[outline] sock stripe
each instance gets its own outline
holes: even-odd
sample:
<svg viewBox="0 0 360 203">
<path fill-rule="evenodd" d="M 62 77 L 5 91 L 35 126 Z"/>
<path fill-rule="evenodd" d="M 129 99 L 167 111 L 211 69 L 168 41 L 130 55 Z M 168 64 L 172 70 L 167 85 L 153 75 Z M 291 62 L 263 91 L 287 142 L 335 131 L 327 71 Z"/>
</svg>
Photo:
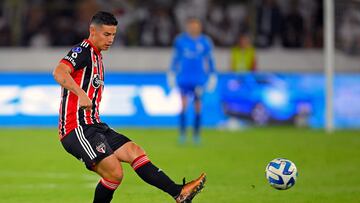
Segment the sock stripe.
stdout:
<svg viewBox="0 0 360 203">
<path fill-rule="evenodd" d="M 144 154 L 140 156 L 135 159 L 134 160 L 131 165 L 131 166 L 140 159 L 146 156 L 145 154 Z"/>
<path fill-rule="evenodd" d="M 103 177 L 100 181 L 103 186 L 111 190 L 116 190 L 117 188 L 120 184 L 120 182 L 112 181 L 108 180 L 104 178 Z"/>
<path fill-rule="evenodd" d="M 136 170 L 140 167 L 144 165 L 149 162 L 150 162 L 150 161 L 146 155 L 142 155 L 140 156 L 134 160 L 132 164 L 131 165 L 134 170 Z"/>
</svg>

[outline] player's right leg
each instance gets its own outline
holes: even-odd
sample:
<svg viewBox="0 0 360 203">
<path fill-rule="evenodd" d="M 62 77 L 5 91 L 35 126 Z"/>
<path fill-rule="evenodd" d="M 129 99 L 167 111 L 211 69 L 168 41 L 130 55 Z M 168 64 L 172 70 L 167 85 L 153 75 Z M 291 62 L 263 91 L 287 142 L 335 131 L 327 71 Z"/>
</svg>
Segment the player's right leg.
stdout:
<svg viewBox="0 0 360 203">
<path fill-rule="evenodd" d="M 113 154 L 109 156 L 100 161 L 99 163 L 94 166 L 93 170 L 101 176 L 102 178 L 99 182 L 96 188 L 94 198 L 94 203 L 107 203 L 111 201 L 113 196 L 114 191 L 115 191 L 120 184 L 122 180 L 123 176 L 123 172 L 120 161 L 118 160 L 114 154 Z"/>
<path fill-rule="evenodd" d="M 119 160 L 114 156 L 113 151 L 106 139 L 104 135 L 94 125 L 83 127 L 80 126 L 72 131 L 66 137 L 61 140 L 63 146 L 66 150 L 68 152 L 81 161 L 84 162 L 87 168 L 88 169 L 96 172 L 102 177 L 97 186 L 95 192 L 94 199 L 94 203 L 107 203 L 111 201 L 114 192 L 120 184 L 123 176 L 123 171 Z"/>
<path fill-rule="evenodd" d="M 181 109 L 179 117 L 179 133 L 180 131 L 179 138 L 179 143 L 181 144 L 185 143 L 186 139 L 186 111 L 188 104 L 188 99 L 186 93 L 186 89 L 182 88 L 180 89 L 181 93 Z"/>
<path fill-rule="evenodd" d="M 201 97 L 201 93 L 196 91 L 194 93 L 194 110 L 195 108 L 194 117 L 194 123 L 193 140 L 195 144 L 200 144 L 201 140 L 200 134 L 201 126 L 201 112 L 202 106 Z"/>
</svg>

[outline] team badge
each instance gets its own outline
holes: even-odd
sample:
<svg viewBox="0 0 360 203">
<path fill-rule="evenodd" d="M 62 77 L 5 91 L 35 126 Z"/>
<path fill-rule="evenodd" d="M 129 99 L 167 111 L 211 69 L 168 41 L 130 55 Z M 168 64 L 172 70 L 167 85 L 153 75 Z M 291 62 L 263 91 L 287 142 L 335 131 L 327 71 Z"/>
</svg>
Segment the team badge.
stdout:
<svg viewBox="0 0 360 203">
<path fill-rule="evenodd" d="M 96 150 L 101 153 L 105 153 L 106 151 L 106 147 L 104 143 L 100 143 L 100 145 L 99 143 L 97 147 L 96 145 Z"/>
<path fill-rule="evenodd" d="M 100 79 L 100 75 L 98 74 L 94 74 L 92 81 L 92 84 L 95 89 L 99 88 L 100 86 L 104 84 L 104 82 Z"/>
<path fill-rule="evenodd" d="M 196 48 L 198 52 L 202 52 L 204 50 L 204 46 L 200 43 L 196 43 Z"/>
<path fill-rule="evenodd" d="M 76 53 L 81 53 L 82 52 L 82 48 L 80 47 L 76 47 L 72 48 L 72 51 Z"/>
</svg>

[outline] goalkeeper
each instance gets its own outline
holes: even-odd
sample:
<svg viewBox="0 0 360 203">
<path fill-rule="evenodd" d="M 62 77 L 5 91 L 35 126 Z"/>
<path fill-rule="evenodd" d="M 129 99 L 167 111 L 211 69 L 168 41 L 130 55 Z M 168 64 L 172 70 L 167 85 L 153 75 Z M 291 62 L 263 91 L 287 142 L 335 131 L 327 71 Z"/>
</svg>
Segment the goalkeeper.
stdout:
<svg viewBox="0 0 360 203">
<path fill-rule="evenodd" d="M 195 18 L 189 18 L 186 22 L 186 32 L 179 34 L 176 38 L 174 44 L 174 50 L 173 57 L 168 76 L 168 82 L 171 89 L 177 85 L 181 94 L 182 108 L 179 117 L 179 123 L 180 131 L 179 142 L 183 144 L 186 140 L 186 111 L 189 103 L 193 100 L 195 109 L 194 113 L 193 132 L 193 140 L 196 144 L 200 144 L 201 110 L 201 96 L 205 87 L 207 91 L 211 91 L 215 88 L 217 80 L 215 73 L 215 65 L 212 53 L 213 47 L 211 39 L 202 33 L 202 25 L 199 19 Z"/>
</svg>

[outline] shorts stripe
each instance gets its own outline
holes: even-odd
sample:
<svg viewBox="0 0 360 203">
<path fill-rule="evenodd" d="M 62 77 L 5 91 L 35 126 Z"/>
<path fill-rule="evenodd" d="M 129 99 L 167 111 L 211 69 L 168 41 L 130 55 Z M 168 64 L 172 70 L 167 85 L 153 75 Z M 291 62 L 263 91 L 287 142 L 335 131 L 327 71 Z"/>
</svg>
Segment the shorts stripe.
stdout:
<svg viewBox="0 0 360 203">
<path fill-rule="evenodd" d="M 80 128 L 79 133 L 80 131 L 82 138 L 83 136 L 83 139 L 88 146 L 89 146 L 90 150 L 94 156 L 94 158 L 97 157 L 97 156 L 90 144 L 88 140 L 85 138 L 82 126 L 79 126 L 79 130 Z"/>
<path fill-rule="evenodd" d="M 86 139 L 83 133 L 83 130 L 81 126 L 79 126 L 79 127 L 75 129 L 75 132 L 80 143 L 83 148 L 90 158 L 92 161 L 96 156 L 96 155 L 92 148 L 90 144 Z"/>
</svg>

